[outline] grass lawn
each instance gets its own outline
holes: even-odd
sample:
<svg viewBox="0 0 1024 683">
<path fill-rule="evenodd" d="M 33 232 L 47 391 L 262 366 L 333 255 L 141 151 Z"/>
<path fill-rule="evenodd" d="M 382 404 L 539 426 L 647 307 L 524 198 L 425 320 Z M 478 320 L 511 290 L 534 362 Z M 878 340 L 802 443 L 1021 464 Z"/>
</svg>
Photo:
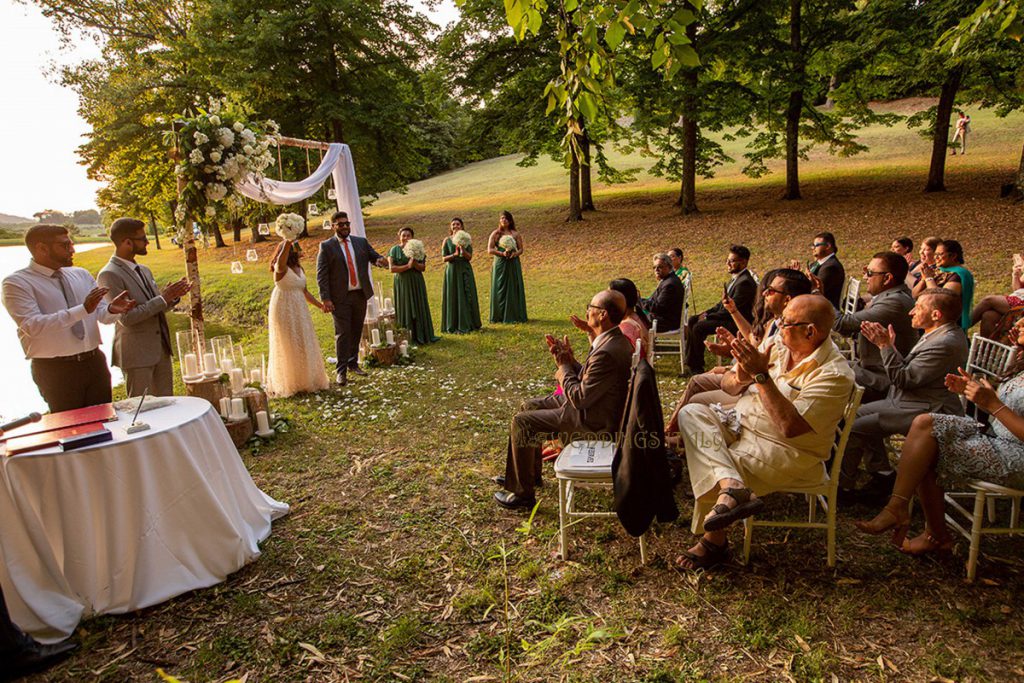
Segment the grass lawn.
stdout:
<svg viewBox="0 0 1024 683">
<path fill-rule="evenodd" d="M 563 223 L 564 178 L 554 165 L 519 170 L 509 158 L 488 161 L 413 185 L 407 195 L 385 196 L 369 210 L 368 238 L 383 254 L 400 225 L 413 224 L 431 254 L 426 275 L 435 322 L 440 318 L 440 247 L 448 217 L 461 213 L 480 250 L 500 208 L 513 210 L 527 243 L 523 260 L 531 322 L 511 327 L 493 325 L 416 351 L 414 366 L 376 371 L 340 390 L 274 402 L 293 427 L 270 442 L 241 454 L 259 486 L 293 507 L 263 546 L 263 557 L 222 584 L 131 615 L 93 618 L 81 624 L 82 654 L 49 674 L 47 680 L 154 680 L 157 666 L 190 681 L 481 681 L 902 680 L 1010 680 L 1022 677 L 1022 539 L 986 541 L 977 584 L 964 584 L 965 544 L 951 557 L 912 561 L 851 525 L 874 510 L 841 510 L 837 569 L 827 569 L 823 533 L 758 531 L 752 564 L 699 576 L 674 569 L 671 560 L 691 543 L 686 485 L 677 490 L 682 518 L 653 530 L 651 564 L 640 568 L 637 544 L 613 521 L 581 523 L 574 534 L 569 562 L 557 560 L 557 494 L 549 468 L 535 519 L 499 510 L 491 501 L 491 476 L 502 471 L 508 421 L 520 400 L 551 391 L 553 370 L 541 338 L 545 332 L 575 335 L 567 320 L 613 277 L 632 277 L 646 293 L 653 289 L 648 257 L 677 244 L 686 250 L 701 308 L 714 302 L 724 276 L 725 247 L 733 241 L 750 245 L 759 272 L 810 251 L 811 236 L 824 228 L 835 232 L 849 273 L 898 235 L 959 237 L 983 294 L 1008 287 L 1011 253 L 1021 249 L 1022 208 L 997 199 L 998 186 L 1016 165 L 1024 130 L 1021 118 L 1000 122 L 973 111 L 976 146 L 967 157 L 950 157 L 947 193 L 922 194 L 928 144 L 900 129 L 876 131 L 879 148 L 863 161 L 814 157 L 804 164 L 804 201 L 778 201 L 779 176 L 749 182 L 728 169 L 713 183 L 699 185 L 700 214 L 684 220 L 672 206 L 674 187 L 657 180 L 597 191 L 598 210 L 580 224 Z M 231 276 L 228 262 L 244 259 L 245 244 L 200 253 L 209 315 L 255 350 L 266 347 L 265 314 L 271 283 L 266 263 L 272 245 L 258 245 L 263 262 Z M 658 362 L 660 392 L 667 410 L 685 386 L 672 359 Z M 165 249 L 146 258 L 161 281 L 183 272 L 180 252 Z M 484 318 L 489 300 L 489 262 L 482 255 L 474 262 Z M 329 317 L 314 315 L 324 354 L 333 355 Z M 770 497 L 772 510 L 800 513 L 803 502 Z M 76 260 L 95 272 L 107 255 L 90 251 Z M 311 277 L 316 239 L 304 243 Z"/>
</svg>

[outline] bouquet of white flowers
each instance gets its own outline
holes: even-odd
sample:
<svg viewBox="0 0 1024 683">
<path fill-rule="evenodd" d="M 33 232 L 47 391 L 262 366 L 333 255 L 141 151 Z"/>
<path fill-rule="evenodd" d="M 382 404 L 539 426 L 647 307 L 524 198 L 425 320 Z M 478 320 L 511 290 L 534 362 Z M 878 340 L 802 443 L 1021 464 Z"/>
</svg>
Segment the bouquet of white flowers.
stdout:
<svg viewBox="0 0 1024 683">
<path fill-rule="evenodd" d="M 300 215 L 293 213 L 283 213 L 277 217 L 275 224 L 276 232 L 279 236 L 288 241 L 295 241 L 301 234 L 305 227 L 305 221 Z"/>
<path fill-rule="evenodd" d="M 457 246 L 465 250 L 471 246 L 472 242 L 470 234 L 464 230 L 458 230 L 452 237 L 452 242 Z"/>
<path fill-rule="evenodd" d="M 517 249 L 517 243 L 514 237 L 510 235 L 505 235 L 500 238 L 498 245 L 503 251 L 508 252 L 513 251 Z"/>
<path fill-rule="evenodd" d="M 421 261 L 425 260 L 426 256 L 424 244 L 421 240 L 413 239 L 409 239 L 402 249 L 406 257 L 416 261 Z"/>
</svg>

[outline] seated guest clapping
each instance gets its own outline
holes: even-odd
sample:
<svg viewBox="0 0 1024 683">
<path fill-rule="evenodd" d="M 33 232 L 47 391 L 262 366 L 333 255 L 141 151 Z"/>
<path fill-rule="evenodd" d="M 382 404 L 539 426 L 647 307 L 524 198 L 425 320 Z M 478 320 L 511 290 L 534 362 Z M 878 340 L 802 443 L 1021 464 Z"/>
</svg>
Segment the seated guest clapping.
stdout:
<svg viewBox="0 0 1024 683">
<path fill-rule="evenodd" d="M 919 338 L 919 333 L 913 328 L 909 314 L 914 305 L 914 299 L 905 283 L 907 268 L 905 258 L 893 252 L 877 252 L 863 271 L 863 283 L 871 297 L 865 307 L 853 313 L 846 314 L 837 312 L 834 330 L 845 337 L 854 337 L 858 335 L 864 322 L 878 323 L 884 327 L 892 326 L 896 333 L 895 349 L 902 354 L 907 354 Z M 863 402 L 867 403 L 885 398 L 891 382 L 883 364 L 879 348 L 861 336 L 857 338 L 857 359 L 854 365 L 855 378 L 858 384 L 865 388 Z"/>
<path fill-rule="evenodd" d="M 653 256 L 653 263 L 655 276 L 658 281 L 657 287 L 650 297 L 642 300 L 642 306 L 649 314 L 653 322 L 657 323 L 658 330 L 664 332 L 678 330 L 681 323 L 681 313 L 685 294 L 683 284 L 673 270 L 670 257 L 666 254 L 660 253 Z"/>
<path fill-rule="evenodd" d="M 771 343 L 775 341 L 778 333 L 778 321 L 789 302 L 795 297 L 811 293 L 811 281 L 800 271 L 790 269 L 778 269 L 767 272 L 759 287 L 761 292 L 760 299 L 763 303 L 764 319 L 753 325 L 741 317 L 731 299 L 724 304 L 731 312 L 740 332 L 744 337 L 757 343 L 760 351 L 766 350 Z M 688 382 L 683 396 L 666 426 L 666 435 L 678 433 L 677 413 L 683 406 L 693 402 L 707 405 L 718 403 L 730 408 L 740 397 L 723 392 L 721 388 L 723 378 L 730 368 L 722 365 L 708 372 L 693 376 Z M 706 345 L 715 354 L 721 356 L 731 356 L 730 346 L 707 341 Z"/>
<path fill-rule="evenodd" d="M 629 341 L 618 327 L 625 315 L 626 301 L 620 292 L 604 290 L 594 296 L 585 312 L 591 351 L 582 366 L 575 358 L 567 336 L 559 341 L 548 335 L 547 343 L 558 369 L 556 377 L 562 390 L 561 394 L 525 401 L 512 419 L 507 446 L 505 474 L 494 479 L 507 490 L 494 494 L 497 503 L 506 508 L 529 508 L 535 505 L 534 488 L 541 475 L 541 457 L 540 444 L 546 439 L 561 437 L 567 444 L 574 434 L 583 434 L 592 439 L 610 436 L 619 426 L 627 394 L 633 349 Z"/>
<path fill-rule="evenodd" d="M 714 333 L 718 327 L 723 327 L 734 333 L 738 330 L 731 315 L 722 302 L 697 315 L 691 317 L 687 324 L 688 328 L 686 349 L 687 357 L 686 365 L 692 374 L 701 374 L 704 370 L 704 360 L 705 340 Z M 724 297 L 734 300 L 737 311 L 747 320 L 751 320 L 753 307 L 756 296 L 757 284 L 753 276 L 747 268 L 750 256 L 749 248 L 739 245 L 734 245 L 730 247 L 726 263 L 728 271 L 732 276 L 731 280 L 724 285 Z"/>
<path fill-rule="evenodd" d="M 1024 254 L 1014 254 L 1011 281 L 1011 295 L 989 295 L 984 297 L 973 310 L 971 317 L 971 325 L 980 324 L 979 333 L 984 337 L 998 340 L 996 333 L 1003 318 L 1012 309 L 1024 307 Z"/>
<path fill-rule="evenodd" d="M 679 559 L 681 565 L 691 569 L 712 567 L 728 557 L 726 527 L 754 514 L 764 506 L 758 496 L 783 488 L 819 484 L 826 478 L 824 463 L 829 456 L 837 428 L 854 385 L 853 372 L 830 339 L 835 310 L 823 296 L 805 295 L 794 298 L 786 308 L 779 323 L 778 340 L 763 352 L 741 337 L 730 340 L 732 354 L 738 363 L 724 378 L 722 388 L 730 394 L 742 394 L 734 413 L 723 413 L 708 406 L 692 404 L 680 410 L 679 421 L 693 493 L 696 499 L 692 526 L 694 533 L 704 532 L 702 539 Z"/>
<path fill-rule="evenodd" d="M 892 530 L 892 543 L 909 555 L 951 550 L 953 541 L 945 520 L 944 488 L 963 486 L 978 479 L 1013 488 L 1024 488 L 1024 373 L 1018 364 L 1011 376 L 1000 384 L 998 391 L 986 380 L 974 380 L 961 370 L 946 377 L 946 386 L 950 391 L 964 396 L 991 416 L 990 425 L 985 427 L 972 418 L 940 414 L 923 414 L 914 419 L 903 448 L 891 497 L 887 505 L 873 520 L 855 523 L 864 533 L 879 534 Z M 920 502 L 926 525 L 923 533 L 912 539 L 905 539 L 910 523 L 908 500 L 915 494 Z M 1024 352 L 1024 320 L 1015 325 L 1013 337 L 1019 353 Z"/>
<path fill-rule="evenodd" d="M 947 290 L 937 288 L 925 292 L 918 300 L 910 315 L 914 327 L 923 331 L 923 336 L 905 356 L 895 347 L 897 336 L 892 324 L 887 329 L 876 322 L 863 322 L 861 336 L 880 350 L 882 361 L 890 382 L 887 398 L 862 404 L 852 428 L 851 437 L 845 453 L 840 484 L 845 489 L 853 489 L 861 459 L 866 455 L 873 482 L 862 490 L 861 500 L 879 495 L 883 501 L 890 494 L 893 478 L 883 444 L 883 438 L 895 434 L 906 434 L 915 418 L 923 412 L 963 415 L 963 408 L 959 399 L 945 389 L 945 377 L 966 363 L 968 355 L 967 339 L 959 325 L 961 309 L 959 296 Z"/>
</svg>

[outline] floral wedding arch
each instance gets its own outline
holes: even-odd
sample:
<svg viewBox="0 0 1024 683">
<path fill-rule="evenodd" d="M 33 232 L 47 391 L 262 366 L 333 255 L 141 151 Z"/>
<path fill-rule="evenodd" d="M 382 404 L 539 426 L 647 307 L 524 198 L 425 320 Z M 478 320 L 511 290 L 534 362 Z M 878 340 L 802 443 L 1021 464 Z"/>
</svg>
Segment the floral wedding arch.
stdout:
<svg viewBox="0 0 1024 683">
<path fill-rule="evenodd" d="M 236 207 L 243 197 L 265 203 L 284 205 L 299 202 L 317 194 L 329 177 L 333 179 L 337 209 L 348 213 L 353 235 L 365 236 L 365 229 L 351 151 L 346 144 L 318 142 L 282 137 L 276 123 L 249 121 L 227 110 L 221 101 L 211 100 L 208 110 L 200 110 L 195 116 L 177 119 L 167 141 L 175 147 L 171 157 L 175 160 L 179 200 L 174 216 L 185 255 L 187 275 L 192 284 L 190 292 L 190 315 L 193 340 L 197 353 L 204 345 L 205 339 L 198 257 L 192 225 L 194 219 L 211 219 Z M 271 148 L 286 146 L 319 150 L 323 155 L 320 165 L 308 178 L 292 182 L 267 178 L 263 172 L 274 162 Z"/>
</svg>

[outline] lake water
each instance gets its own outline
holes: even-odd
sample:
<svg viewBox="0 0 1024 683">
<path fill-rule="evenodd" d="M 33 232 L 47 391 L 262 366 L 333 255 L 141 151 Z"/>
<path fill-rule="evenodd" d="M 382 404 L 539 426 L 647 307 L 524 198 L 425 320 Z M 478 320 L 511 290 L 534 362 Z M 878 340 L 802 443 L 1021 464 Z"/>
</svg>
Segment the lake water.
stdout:
<svg viewBox="0 0 1024 683">
<path fill-rule="evenodd" d="M 2 366 L 2 385 L 0 389 L 0 422 L 20 417 L 32 411 L 46 412 L 47 408 L 32 379 L 29 361 L 26 359 L 17 335 L 17 327 L 4 308 L 0 305 L 0 358 L 4 359 Z M 26 266 L 30 257 L 28 249 L 23 246 L 0 247 L 0 279 Z M 103 342 L 101 347 L 109 363 L 114 326 L 100 324 L 100 331 Z M 98 248 L 109 248 L 108 244 L 76 244 L 75 252 L 83 252 Z M 116 386 L 123 381 L 119 368 L 111 368 L 113 382 Z"/>
</svg>

